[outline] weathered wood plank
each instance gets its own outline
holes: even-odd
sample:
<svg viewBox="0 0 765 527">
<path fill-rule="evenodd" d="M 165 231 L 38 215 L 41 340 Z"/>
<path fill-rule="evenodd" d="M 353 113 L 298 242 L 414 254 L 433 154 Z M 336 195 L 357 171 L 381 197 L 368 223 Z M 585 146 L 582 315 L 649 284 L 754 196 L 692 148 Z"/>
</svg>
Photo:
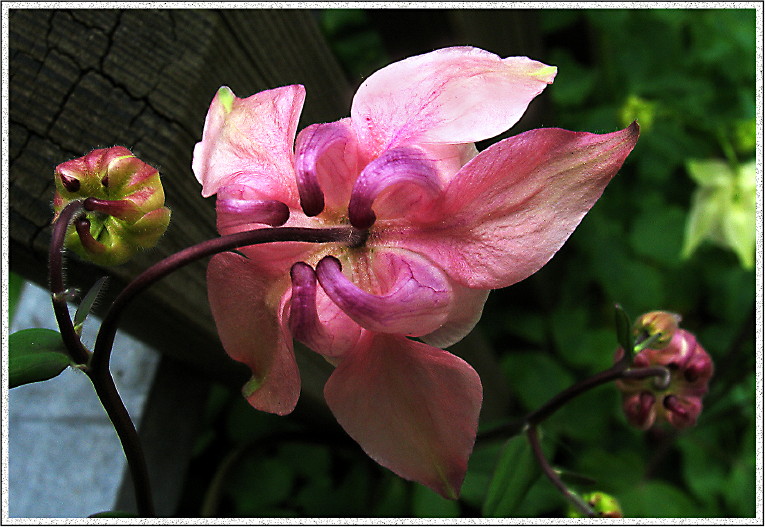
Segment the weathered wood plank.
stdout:
<svg viewBox="0 0 765 527">
<path fill-rule="evenodd" d="M 347 115 L 351 91 L 314 23 L 309 10 L 77 10 L 11 9 L 9 18 L 10 128 L 10 268 L 35 283 L 46 284 L 46 254 L 50 233 L 53 166 L 63 161 L 80 156 L 93 148 L 119 144 L 131 148 L 139 157 L 161 169 L 168 204 L 173 211 L 172 224 L 158 246 L 119 268 L 101 269 L 71 257 L 67 269 L 70 285 L 86 288 L 100 275 L 111 276 L 110 294 L 114 294 L 132 277 L 152 263 L 191 244 L 216 236 L 213 199 L 203 200 L 190 167 L 194 143 L 200 139 L 207 108 L 219 85 L 226 84 L 242 96 L 289 83 L 304 83 L 309 91 L 303 116 L 304 123 L 334 120 Z M 159 349 L 198 368 L 215 378 L 238 384 L 248 375 L 244 369 L 226 357 L 217 339 L 207 303 L 203 262 L 183 269 L 152 287 L 128 310 L 123 327 Z"/>
</svg>

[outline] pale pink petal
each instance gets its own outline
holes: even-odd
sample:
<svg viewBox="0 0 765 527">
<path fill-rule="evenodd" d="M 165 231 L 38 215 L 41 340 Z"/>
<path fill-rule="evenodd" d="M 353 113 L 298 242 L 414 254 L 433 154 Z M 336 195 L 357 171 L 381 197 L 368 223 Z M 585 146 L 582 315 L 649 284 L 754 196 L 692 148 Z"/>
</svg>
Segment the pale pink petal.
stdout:
<svg viewBox="0 0 765 527">
<path fill-rule="evenodd" d="M 346 118 L 337 122 L 311 125 L 300 132 L 296 140 L 295 159 L 298 188 L 300 193 L 301 205 L 307 216 L 319 215 L 326 205 L 330 210 L 338 210 L 347 206 L 352 186 L 358 173 L 357 163 L 358 159 L 355 132 L 350 124 L 350 119 Z"/>
<path fill-rule="evenodd" d="M 337 307 L 326 295 L 321 288 L 317 288 L 317 280 L 314 270 L 306 263 L 298 262 L 291 268 L 292 294 L 290 306 L 290 327 L 293 337 L 320 354 L 336 359 L 341 357 L 355 346 L 361 334 L 362 328 Z"/>
<path fill-rule="evenodd" d="M 445 348 L 459 342 L 473 329 L 480 319 L 482 314 L 484 305 L 490 292 L 489 290 L 474 289 L 463 286 L 453 281 L 451 285 L 453 292 L 450 309 L 446 320 L 442 326 L 433 332 L 421 337 L 424 342 L 435 347 Z"/>
<path fill-rule="evenodd" d="M 440 196 L 441 186 L 435 165 L 422 150 L 414 147 L 401 147 L 387 150 L 366 166 L 355 182 L 348 207 L 348 214 L 351 224 L 360 229 L 366 229 L 372 226 L 378 216 L 382 219 L 396 218 L 401 216 L 408 217 L 408 221 L 417 220 L 421 214 L 430 217 L 430 211 L 433 201 Z"/>
<path fill-rule="evenodd" d="M 505 131 L 518 121 L 532 99 L 554 80 L 556 69 L 525 57 L 512 57 L 504 59 L 484 50 L 468 47 L 452 47 L 405 59 L 390 65 L 374 73 L 362 83 L 353 100 L 351 111 L 353 123 L 359 133 L 360 142 L 376 153 L 394 146 L 415 143 L 472 143 L 492 137 Z"/>
<path fill-rule="evenodd" d="M 450 284 L 445 274 L 422 256 L 406 251 L 380 248 L 371 255 L 370 270 L 373 275 L 363 278 L 372 282 L 370 292 L 353 283 L 343 272 L 340 261 L 329 255 L 318 263 L 316 271 L 320 284 L 329 297 L 351 318 L 363 327 L 373 331 L 413 336 L 428 334 L 442 326 L 448 314 L 452 295 Z M 350 275 L 358 269 L 348 269 Z"/>
<path fill-rule="evenodd" d="M 479 154 L 461 170 L 446 189 L 437 215 L 440 220 L 415 228 L 382 232 L 369 245 L 398 246 L 427 255 L 454 279 L 466 286 L 481 289 L 491 289 L 505 287 L 524 279 L 538 270 L 556 253 L 600 196 L 638 140 L 638 126 L 634 124 L 624 130 L 602 135 L 556 129 L 536 129 L 499 142 Z"/>
<path fill-rule="evenodd" d="M 344 358 L 328 380 L 324 392 L 328 404 L 340 424 L 373 460 L 404 478 L 422 483 L 448 498 L 455 499 L 458 495 L 475 439 L 482 396 L 482 389 L 479 376 L 466 362 L 447 352 L 400 336 L 369 333 L 365 334 L 357 349 Z"/>
<path fill-rule="evenodd" d="M 243 393 L 251 405 L 260 410 L 281 415 L 289 414 L 296 405 L 300 391 L 300 379 L 293 351 L 291 336 L 286 328 L 285 311 L 290 292 L 288 279 L 266 273 L 251 261 L 232 253 L 220 253 L 211 259 L 207 270 L 208 296 L 211 309 L 223 347 L 233 359 L 246 364 L 252 370 L 252 378 L 243 388 Z"/>
<path fill-rule="evenodd" d="M 228 87 L 221 87 L 212 102 L 205 124 L 202 141 L 195 146 L 192 167 L 197 178 L 203 186 L 202 195 L 206 197 L 213 195 L 222 187 L 233 184 L 243 184 L 258 190 L 263 197 L 283 202 L 290 208 L 298 208 L 298 198 L 293 165 L 293 145 L 296 131 L 305 96 L 305 88 L 299 84 L 260 92 L 245 99 L 237 98 Z"/>
</svg>

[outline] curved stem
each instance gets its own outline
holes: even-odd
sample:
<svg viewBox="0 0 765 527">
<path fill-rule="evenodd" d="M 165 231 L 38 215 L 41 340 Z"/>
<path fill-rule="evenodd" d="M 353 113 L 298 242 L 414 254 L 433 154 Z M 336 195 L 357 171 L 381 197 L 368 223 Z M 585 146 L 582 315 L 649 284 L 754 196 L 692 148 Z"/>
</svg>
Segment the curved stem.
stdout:
<svg viewBox="0 0 765 527">
<path fill-rule="evenodd" d="M 99 371 L 88 371 L 87 373 L 103 406 L 107 413 L 117 433 L 125 455 L 133 482 L 138 513 L 141 517 L 151 517 L 155 515 L 151 494 L 148 469 L 137 431 L 123 402 L 117 390 L 112 377 L 108 369 Z"/>
<path fill-rule="evenodd" d="M 70 356 L 77 364 L 86 365 L 90 358 L 90 352 L 85 348 L 75 330 L 69 312 L 66 299 L 66 292 L 63 275 L 63 259 L 64 243 L 69 224 L 83 211 L 83 200 L 76 200 L 68 204 L 60 213 L 54 222 L 49 249 L 49 286 L 51 294 L 54 313 L 65 346 Z"/>
<path fill-rule="evenodd" d="M 539 439 L 536 426 L 531 425 L 527 430 L 526 433 L 534 455 L 544 474 L 553 484 L 569 501 L 573 505 L 581 512 L 588 517 L 595 517 L 597 516 L 593 509 L 587 504 L 577 495 L 568 489 L 554 469 L 549 464 L 543 453 Z"/>
<path fill-rule="evenodd" d="M 366 236 L 366 232 L 350 227 L 321 229 L 290 227 L 272 227 L 243 232 L 212 239 L 189 247 L 158 262 L 139 275 L 123 289 L 110 307 L 103 320 L 96 340 L 90 366 L 93 370 L 108 370 L 109 361 L 119 319 L 125 308 L 135 296 L 160 279 L 194 261 L 214 254 L 242 247 L 264 243 L 293 241 L 315 243 L 339 242 L 352 246 L 358 244 L 358 239 Z"/>
</svg>

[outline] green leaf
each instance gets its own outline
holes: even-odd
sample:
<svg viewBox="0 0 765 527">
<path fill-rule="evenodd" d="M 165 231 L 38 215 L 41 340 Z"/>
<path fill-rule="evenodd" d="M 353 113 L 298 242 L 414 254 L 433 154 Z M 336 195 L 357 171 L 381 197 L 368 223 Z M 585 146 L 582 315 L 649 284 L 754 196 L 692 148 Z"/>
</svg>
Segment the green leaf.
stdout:
<svg viewBox="0 0 765 527">
<path fill-rule="evenodd" d="M 413 511 L 415 516 L 419 518 L 450 518 L 459 517 L 460 510 L 457 502 L 442 497 L 429 488 L 420 485 L 416 485 L 413 490 Z"/>
<path fill-rule="evenodd" d="M 85 296 L 76 311 L 73 321 L 75 328 L 82 325 L 98 297 L 108 277 L 104 276 L 97 281 L 91 288 Z"/>
<path fill-rule="evenodd" d="M 483 517 L 513 517 L 528 491 L 539 476 L 541 472 L 533 456 L 531 448 L 526 439 L 525 435 L 519 435 L 512 438 L 506 443 L 490 485 L 483 507 Z"/>
<path fill-rule="evenodd" d="M 8 274 L 8 311 L 9 323 L 12 323 L 15 312 L 25 281 L 17 274 L 12 272 Z"/>
<path fill-rule="evenodd" d="M 21 385 L 50 379 L 56 376 L 72 364 L 62 340 L 60 333 L 53 330 L 36 328 L 19 331 L 10 335 L 9 340 L 9 388 L 13 388 Z"/>
<path fill-rule="evenodd" d="M 634 348 L 634 344 L 631 329 L 632 324 L 625 310 L 619 304 L 615 304 L 615 319 L 617 338 L 618 343 L 625 351 L 625 353 L 631 353 Z"/>
</svg>

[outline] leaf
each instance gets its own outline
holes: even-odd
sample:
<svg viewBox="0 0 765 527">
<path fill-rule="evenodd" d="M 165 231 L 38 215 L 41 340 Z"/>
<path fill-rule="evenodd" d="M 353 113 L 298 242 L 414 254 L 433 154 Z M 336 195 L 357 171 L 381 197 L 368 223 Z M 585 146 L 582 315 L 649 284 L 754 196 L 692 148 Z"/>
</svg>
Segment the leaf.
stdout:
<svg viewBox="0 0 765 527">
<path fill-rule="evenodd" d="M 8 275 L 8 317 L 9 323 L 12 323 L 16 308 L 25 282 L 23 278 L 16 273 L 10 272 Z"/>
<path fill-rule="evenodd" d="M 541 472 L 533 456 L 531 448 L 526 439 L 525 435 L 519 435 L 512 438 L 506 443 L 490 485 L 482 510 L 484 517 L 513 517 L 518 507 L 533 484 L 539 476 Z"/>
<path fill-rule="evenodd" d="M 632 324 L 626 312 L 620 304 L 615 304 L 615 320 L 617 339 L 618 343 L 625 351 L 625 353 L 631 353 L 634 348 L 634 344 L 631 329 Z"/>
<path fill-rule="evenodd" d="M 36 328 L 18 331 L 9 336 L 9 389 L 29 383 L 47 380 L 56 376 L 72 364 L 62 340 L 60 333 L 53 330 Z"/>
<path fill-rule="evenodd" d="M 99 279 L 91 288 L 85 296 L 76 311 L 73 323 L 75 328 L 81 326 L 84 322 L 86 318 L 97 299 L 108 277 L 104 276 Z"/>
</svg>

